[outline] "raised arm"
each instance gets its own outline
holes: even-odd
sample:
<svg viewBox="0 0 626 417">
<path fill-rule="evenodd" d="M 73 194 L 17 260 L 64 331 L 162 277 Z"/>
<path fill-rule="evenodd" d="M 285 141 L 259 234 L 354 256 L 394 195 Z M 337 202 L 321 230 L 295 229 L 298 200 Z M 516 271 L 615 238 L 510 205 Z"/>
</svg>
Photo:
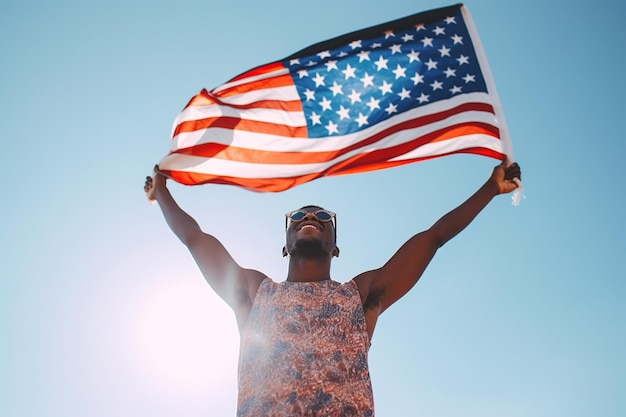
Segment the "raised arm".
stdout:
<svg viewBox="0 0 626 417">
<path fill-rule="evenodd" d="M 436 222 L 427 230 L 413 236 L 393 255 L 385 265 L 378 269 L 366 272 L 355 278 L 361 294 L 369 330 L 371 336 L 378 315 L 409 291 L 414 286 L 421 276 L 438 249 L 464 229 L 496 195 L 513 191 L 518 186 L 513 182 L 514 178 L 521 178 L 520 167 L 516 164 L 506 165 L 509 161 L 504 161 L 499 165 L 495 167 L 489 179 L 470 197 L 462 204 L 445 215 Z"/>
<path fill-rule="evenodd" d="M 218 239 L 211 235 L 203 232 L 197 222 L 188 214 L 180 208 L 173 198 L 166 185 L 166 177 L 156 170 L 154 176 L 146 178 L 144 189 L 149 200 L 157 201 L 168 225 L 174 233 L 189 250 L 207 282 L 218 295 L 228 303 L 235 313 L 240 329 L 247 319 L 258 286 L 265 276 L 258 271 L 243 268 L 238 265 Z"/>
</svg>

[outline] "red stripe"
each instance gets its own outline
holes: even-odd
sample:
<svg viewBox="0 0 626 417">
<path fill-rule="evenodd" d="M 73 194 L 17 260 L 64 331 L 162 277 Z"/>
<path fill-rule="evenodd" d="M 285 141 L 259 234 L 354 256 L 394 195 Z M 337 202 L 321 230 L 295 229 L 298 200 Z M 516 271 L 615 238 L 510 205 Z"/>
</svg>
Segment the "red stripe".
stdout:
<svg viewBox="0 0 626 417">
<path fill-rule="evenodd" d="M 259 150 L 209 143 L 181 149 L 172 152 L 192 155 L 248 162 L 276 164 L 297 164 L 327 162 L 347 153 L 380 141 L 390 135 L 404 130 L 416 128 L 440 121 L 446 118 L 465 111 L 475 110 L 493 112 L 492 106 L 482 103 L 466 103 L 449 110 L 406 121 L 390 127 L 376 134 L 350 146 L 338 150 L 319 152 L 288 152 Z M 203 124 L 207 127 L 220 127 L 224 128 L 283 135 L 289 137 L 304 138 L 306 134 L 306 128 L 295 128 L 270 123 L 245 121 L 235 118 L 220 117 L 199 121 L 185 122 L 177 127 L 175 135 L 182 131 L 192 131 L 199 130 Z M 430 142 L 452 138 L 473 133 L 479 133 L 499 137 L 499 129 L 489 124 L 480 122 L 469 122 L 447 127 L 416 138 L 405 144 L 399 145 L 393 149 L 402 149 L 401 154 Z"/>
<path fill-rule="evenodd" d="M 241 162 L 273 164 L 304 164 L 329 162 L 359 147 L 359 144 L 338 150 L 319 152 L 288 152 L 257 150 L 213 143 L 204 144 L 177 150 L 172 153 L 191 155 L 208 158 L 216 158 Z M 443 128 L 421 136 L 407 142 L 388 148 L 375 151 L 366 152 L 361 156 L 357 155 L 356 157 L 365 158 L 372 163 L 380 159 L 389 159 L 406 153 L 425 144 L 442 140 L 451 139 L 459 136 L 471 134 L 484 134 L 498 137 L 492 125 L 474 122 L 470 122 Z M 363 146 L 375 141 L 369 138 Z M 306 134 L 306 128 L 301 128 Z M 383 153 L 389 156 L 382 157 Z M 224 118 L 219 118 L 218 122 Z"/>
<path fill-rule="evenodd" d="M 237 81 L 241 79 L 253 76 L 261 75 L 280 70 L 286 68 L 279 62 L 276 62 L 260 66 L 245 72 L 233 78 L 229 82 Z"/>
<path fill-rule="evenodd" d="M 307 126 L 296 126 L 280 125 L 273 123 L 249 120 L 235 117 L 221 116 L 219 117 L 209 118 L 184 122 L 178 125 L 174 133 L 174 137 L 180 133 L 187 132 L 192 132 L 214 128 L 222 128 L 226 129 L 285 136 L 285 137 L 302 138 L 307 138 Z M 189 153 L 192 148 L 202 148 L 212 143 L 196 145 L 191 148 L 187 148 L 177 151 L 183 153 Z M 249 151 L 253 153 L 258 151 Z"/>
<path fill-rule="evenodd" d="M 230 97 L 235 95 L 249 92 L 288 86 L 292 86 L 293 82 L 290 74 L 282 74 L 276 76 L 237 85 L 212 93 L 216 96 L 223 97 Z"/>
<path fill-rule="evenodd" d="M 185 109 L 191 106 L 206 106 L 221 102 L 216 97 L 230 97 L 234 95 L 256 90 L 269 89 L 277 87 L 283 87 L 293 85 L 293 84 L 290 74 L 284 74 L 257 81 L 253 81 L 229 88 L 216 93 L 207 91 L 206 89 L 203 89 L 189 101 L 185 107 Z"/>
<path fill-rule="evenodd" d="M 197 185 L 209 183 L 239 186 L 253 191 L 262 192 L 280 192 L 301 184 L 326 176 L 333 176 L 366 172 L 387 168 L 395 167 L 426 160 L 454 154 L 467 153 L 481 155 L 501 160 L 505 157 L 503 154 L 487 149 L 481 148 L 469 148 L 466 149 L 444 154 L 400 161 L 385 161 L 365 166 L 353 163 L 339 167 L 334 166 L 324 171 L 294 177 L 278 178 L 243 178 L 210 174 L 191 172 L 164 170 L 163 172 L 177 182 L 187 185 Z"/>
</svg>

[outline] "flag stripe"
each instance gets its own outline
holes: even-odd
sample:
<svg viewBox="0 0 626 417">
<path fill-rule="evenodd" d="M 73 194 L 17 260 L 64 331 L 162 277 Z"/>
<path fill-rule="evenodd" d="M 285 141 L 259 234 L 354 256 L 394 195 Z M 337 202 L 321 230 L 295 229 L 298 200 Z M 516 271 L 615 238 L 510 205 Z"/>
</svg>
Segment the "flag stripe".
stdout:
<svg viewBox="0 0 626 417">
<path fill-rule="evenodd" d="M 185 149 L 211 142 L 266 151 L 295 152 L 312 152 L 336 150 L 352 146 L 384 130 L 387 126 L 375 125 L 358 134 L 353 134 L 338 138 L 329 138 L 329 140 L 294 140 L 276 135 L 270 135 L 266 138 L 261 135 L 240 134 L 240 132 L 224 131 L 197 131 L 181 132 L 175 139 L 175 149 Z M 475 121 L 496 126 L 493 109 L 488 103 L 478 102 L 465 102 L 465 96 L 461 96 L 443 104 L 433 104 L 433 110 L 430 114 L 419 116 L 422 112 L 418 111 L 411 111 L 398 115 L 393 119 L 395 124 L 410 128 L 426 127 L 431 124 L 449 121 L 456 123 Z M 263 118 L 269 122 L 278 118 L 272 113 Z M 481 94 L 469 98 L 480 98 Z M 415 136 L 425 134 L 416 132 Z M 440 128 L 436 124 L 433 129 Z M 255 132 L 254 128 L 248 132 Z"/>
<path fill-rule="evenodd" d="M 177 153 L 168 155 L 166 158 L 168 169 L 175 170 L 191 171 L 200 167 L 202 172 L 210 173 L 215 175 L 238 176 L 245 178 L 261 178 L 290 177 L 294 175 L 304 175 L 309 172 L 316 172 L 337 171 L 332 167 L 350 164 L 358 158 L 366 159 L 368 154 L 355 151 L 346 154 L 339 158 L 329 161 L 316 162 L 299 164 L 286 163 L 282 164 L 268 164 L 252 162 L 242 162 L 217 158 L 207 158 Z M 465 148 L 485 148 L 488 153 L 499 152 L 500 144 L 498 139 L 488 135 L 471 134 L 452 139 L 432 142 L 427 144 L 412 151 L 411 158 L 421 158 L 435 155 L 439 152 L 452 153 L 461 151 Z M 396 148 L 392 147 L 374 151 L 384 161 L 388 160 L 401 161 Z"/>
<path fill-rule="evenodd" d="M 259 175 L 258 167 L 241 167 L 236 162 L 228 164 L 227 170 L 213 170 L 218 164 L 215 159 L 209 160 L 193 156 L 178 154 L 170 154 L 164 160 L 169 168 L 163 172 L 179 183 L 187 185 L 195 185 L 209 183 L 236 185 L 253 191 L 268 192 L 279 192 L 324 176 L 351 174 L 372 171 L 358 161 L 358 155 L 351 159 L 342 161 L 342 165 L 330 166 L 317 170 L 307 167 L 301 171 L 297 171 L 289 165 L 283 167 L 267 165 L 262 166 L 274 168 L 264 175 Z M 453 140 L 436 142 L 414 150 L 410 158 L 384 160 L 377 163 L 377 169 L 394 167 L 448 155 L 463 153 L 480 155 L 499 159 L 503 159 L 503 154 L 499 152 L 500 146 L 495 139 L 491 144 L 484 140 L 477 142 L 475 138 L 469 136 L 465 138 L 457 138 Z M 467 146 L 470 143 L 480 143 L 478 147 Z M 294 173 L 286 177 L 285 172 Z M 247 175 L 248 170 L 252 171 L 252 175 Z M 209 166 L 203 166 L 207 162 Z M 204 168 L 199 170 L 197 166 Z"/>
<path fill-rule="evenodd" d="M 223 128 L 231 130 L 240 130 L 262 134 L 274 134 L 287 137 L 302 138 L 307 137 L 307 130 L 305 126 L 296 126 L 280 125 L 276 123 L 252 120 L 243 119 L 239 117 L 222 116 L 181 123 L 177 126 L 175 134 L 199 131 L 206 133 L 205 130 L 212 128 Z"/>
</svg>

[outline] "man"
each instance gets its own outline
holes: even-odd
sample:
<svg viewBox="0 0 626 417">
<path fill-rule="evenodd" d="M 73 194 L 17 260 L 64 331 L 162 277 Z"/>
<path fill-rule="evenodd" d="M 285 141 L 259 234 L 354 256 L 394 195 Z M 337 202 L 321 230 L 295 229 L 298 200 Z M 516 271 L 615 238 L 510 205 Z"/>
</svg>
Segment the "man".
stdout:
<svg viewBox="0 0 626 417">
<path fill-rule="evenodd" d="M 240 267 L 216 238 L 202 231 L 196 221 L 178 206 L 166 187 L 166 179 L 156 168 L 154 178 L 147 177 L 144 189 L 149 199 L 157 201 L 170 228 L 188 248 L 208 283 L 234 311 L 241 336 L 239 367 L 238 416 L 274 415 L 347 416 L 374 416 L 373 398 L 367 362 L 368 349 L 379 315 L 411 289 L 421 276 L 437 250 L 466 227 L 485 206 L 497 195 L 511 192 L 517 187 L 513 179 L 521 177 L 520 166 L 503 161 L 479 190 L 457 208 L 449 212 L 428 229 L 413 236 L 380 268 L 364 272 L 343 284 L 330 279 L 331 258 L 339 255 L 336 239 L 336 214 L 316 206 L 309 206 L 287 213 L 286 243 L 282 253 L 290 258 L 286 282 L 277 283 L 258 271 Z"/>
</svg>

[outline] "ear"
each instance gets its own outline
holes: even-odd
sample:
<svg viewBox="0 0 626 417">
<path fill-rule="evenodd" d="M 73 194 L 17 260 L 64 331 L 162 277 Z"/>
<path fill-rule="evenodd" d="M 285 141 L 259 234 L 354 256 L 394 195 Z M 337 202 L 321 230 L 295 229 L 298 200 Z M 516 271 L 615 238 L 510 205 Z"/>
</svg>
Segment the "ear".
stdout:
<svg viewBox="0 0 626 417">
<path fill-rule="evenodd" d="M 282 249 L 282 256 L 284 257 L 288 256 L 288 253 L 286 248 L 285 245 Z"/>
<path fill-rule="evenodd" d="M 340 250 L 339 249 L 336 245 L 333 251 L 332 255 L 336 257 L 339 257 Z"/>
</svg>

